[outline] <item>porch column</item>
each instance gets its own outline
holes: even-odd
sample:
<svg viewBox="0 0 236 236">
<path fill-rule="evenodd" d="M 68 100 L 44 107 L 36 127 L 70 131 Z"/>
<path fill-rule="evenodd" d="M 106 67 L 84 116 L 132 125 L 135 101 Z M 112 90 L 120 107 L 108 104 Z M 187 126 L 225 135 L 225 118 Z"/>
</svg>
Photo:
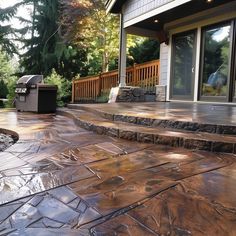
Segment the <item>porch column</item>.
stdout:
<svg viewBox="0 0 236 236">
<path fill-rule="evenodd" d="M 127 34 L 123 26 L 124 26 L 123 21 L 123 14 L 120 14 L 120 40 L 119 57 L 119 72 L 118 76 L 119 80 L 119 87 L 123 87 L 126 86 L 126 48 L 127 38 Z"/>
</svg>

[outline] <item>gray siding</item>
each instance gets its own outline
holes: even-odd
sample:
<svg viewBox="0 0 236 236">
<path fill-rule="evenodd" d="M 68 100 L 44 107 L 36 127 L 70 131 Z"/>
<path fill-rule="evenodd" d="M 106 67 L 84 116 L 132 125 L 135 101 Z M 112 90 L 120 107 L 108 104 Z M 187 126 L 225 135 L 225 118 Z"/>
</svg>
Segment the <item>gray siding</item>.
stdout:
<svg viewBox="0 0 236 236">
<path fill-rule="evenodd" d="M 163 5 L 176 0 L 128 0 L 125 4 L 123 9 L 124 17 L 124 22 L 126 22 L 132 19 L 148 12 Z"/>
<path fill-rule="evenodd" d="M 167 80 L 168 82 L 167 78 L 168 70 L 168 58 L 169 46 L 164 43 L 163 42 L 160 46 L 160 85 L 167 85 Z"/>
</svg>

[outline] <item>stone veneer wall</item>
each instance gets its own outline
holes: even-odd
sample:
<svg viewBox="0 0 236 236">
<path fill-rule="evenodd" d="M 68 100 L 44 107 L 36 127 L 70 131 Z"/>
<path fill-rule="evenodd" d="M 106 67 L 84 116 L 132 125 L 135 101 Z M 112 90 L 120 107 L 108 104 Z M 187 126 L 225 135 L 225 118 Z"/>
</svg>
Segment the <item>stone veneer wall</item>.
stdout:
<svg viewBox="0 0 236 236">
<path fill-rule="evenodd" d="M 109 98 L 109 103 L 116 102 L 150 102 L 155 101 L 156 96 L 151 94 L 145 93 L 147 92 L 143 89 L 139 87 L 126 86 L 126 87 L 113 88 L 111 91 Z"/>
<path fill-rule="evenodd" d="M 156 101 L 165 102 L 166 100 L 166 86 L 164 85 L 156 85 Z"/>
</svg>

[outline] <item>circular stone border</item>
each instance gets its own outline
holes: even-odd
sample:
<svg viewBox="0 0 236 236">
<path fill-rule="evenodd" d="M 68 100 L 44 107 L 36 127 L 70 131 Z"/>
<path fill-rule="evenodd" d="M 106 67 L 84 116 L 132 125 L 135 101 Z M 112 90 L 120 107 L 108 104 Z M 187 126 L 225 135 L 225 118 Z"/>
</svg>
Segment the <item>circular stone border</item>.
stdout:
<svg viewBox="0 0 236 236">
<path fill-rule="evenodd" d="M 16 143 L 19 139 L 19 135 L 15 132 L 14 131 L 1 128 L 0 129 L 0 137 L 1 135 L 3 139 L 6 138 L 7 140 L 7 142 L 5 142 L 1 140 L 0 141 L 0 152 L 2 152 L 8 148 Z"/>
</svg>

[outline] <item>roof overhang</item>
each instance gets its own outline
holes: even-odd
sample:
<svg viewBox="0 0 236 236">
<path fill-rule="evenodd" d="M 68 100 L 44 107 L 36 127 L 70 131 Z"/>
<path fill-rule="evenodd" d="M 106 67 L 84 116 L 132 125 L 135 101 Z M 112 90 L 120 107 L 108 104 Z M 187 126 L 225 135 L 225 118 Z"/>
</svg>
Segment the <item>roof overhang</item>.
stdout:
<svg viewBox="0 0 236 236">
<path fill-rule="evenodd" d="M 110 13 L 121 13 L 122 5 L 127 1 L 125 0 L 108 0 L 105 5 L 106 7 L 106 11 Z"/>
<path fill-rule="evenodd" d="M 126 22 L 125 28 L 127 28 L 131 26 L 141 28 L 148 30 L 155 31 L 163 30 L 165 25 L 171 22 L 192 16 L 203 11 L 211 13 L 216 11 L 215 9 L 218 9 L 217 14 L 223 13 L 222 11 L 224 8 L 224 12 L 228 12 L 235 9 L 235 0 L 224 0 L 226 1 L 219 0 L 215 0 L 210 4 L 207 3 L 206 0 L 199 0 L 197 1 L 191 1 L 174 8 L 170 9 L 169 10 L 156 15 L 154 15 L 146 19 L 139 21 L 138 20 L 132 24 L 128 25 L 126 24 L 130 22 Z M 220 6 L 224 6 L 225 7 L 220 7 Z M 158 20 L 158 23 L 155 22 Z"/>
</svg>

